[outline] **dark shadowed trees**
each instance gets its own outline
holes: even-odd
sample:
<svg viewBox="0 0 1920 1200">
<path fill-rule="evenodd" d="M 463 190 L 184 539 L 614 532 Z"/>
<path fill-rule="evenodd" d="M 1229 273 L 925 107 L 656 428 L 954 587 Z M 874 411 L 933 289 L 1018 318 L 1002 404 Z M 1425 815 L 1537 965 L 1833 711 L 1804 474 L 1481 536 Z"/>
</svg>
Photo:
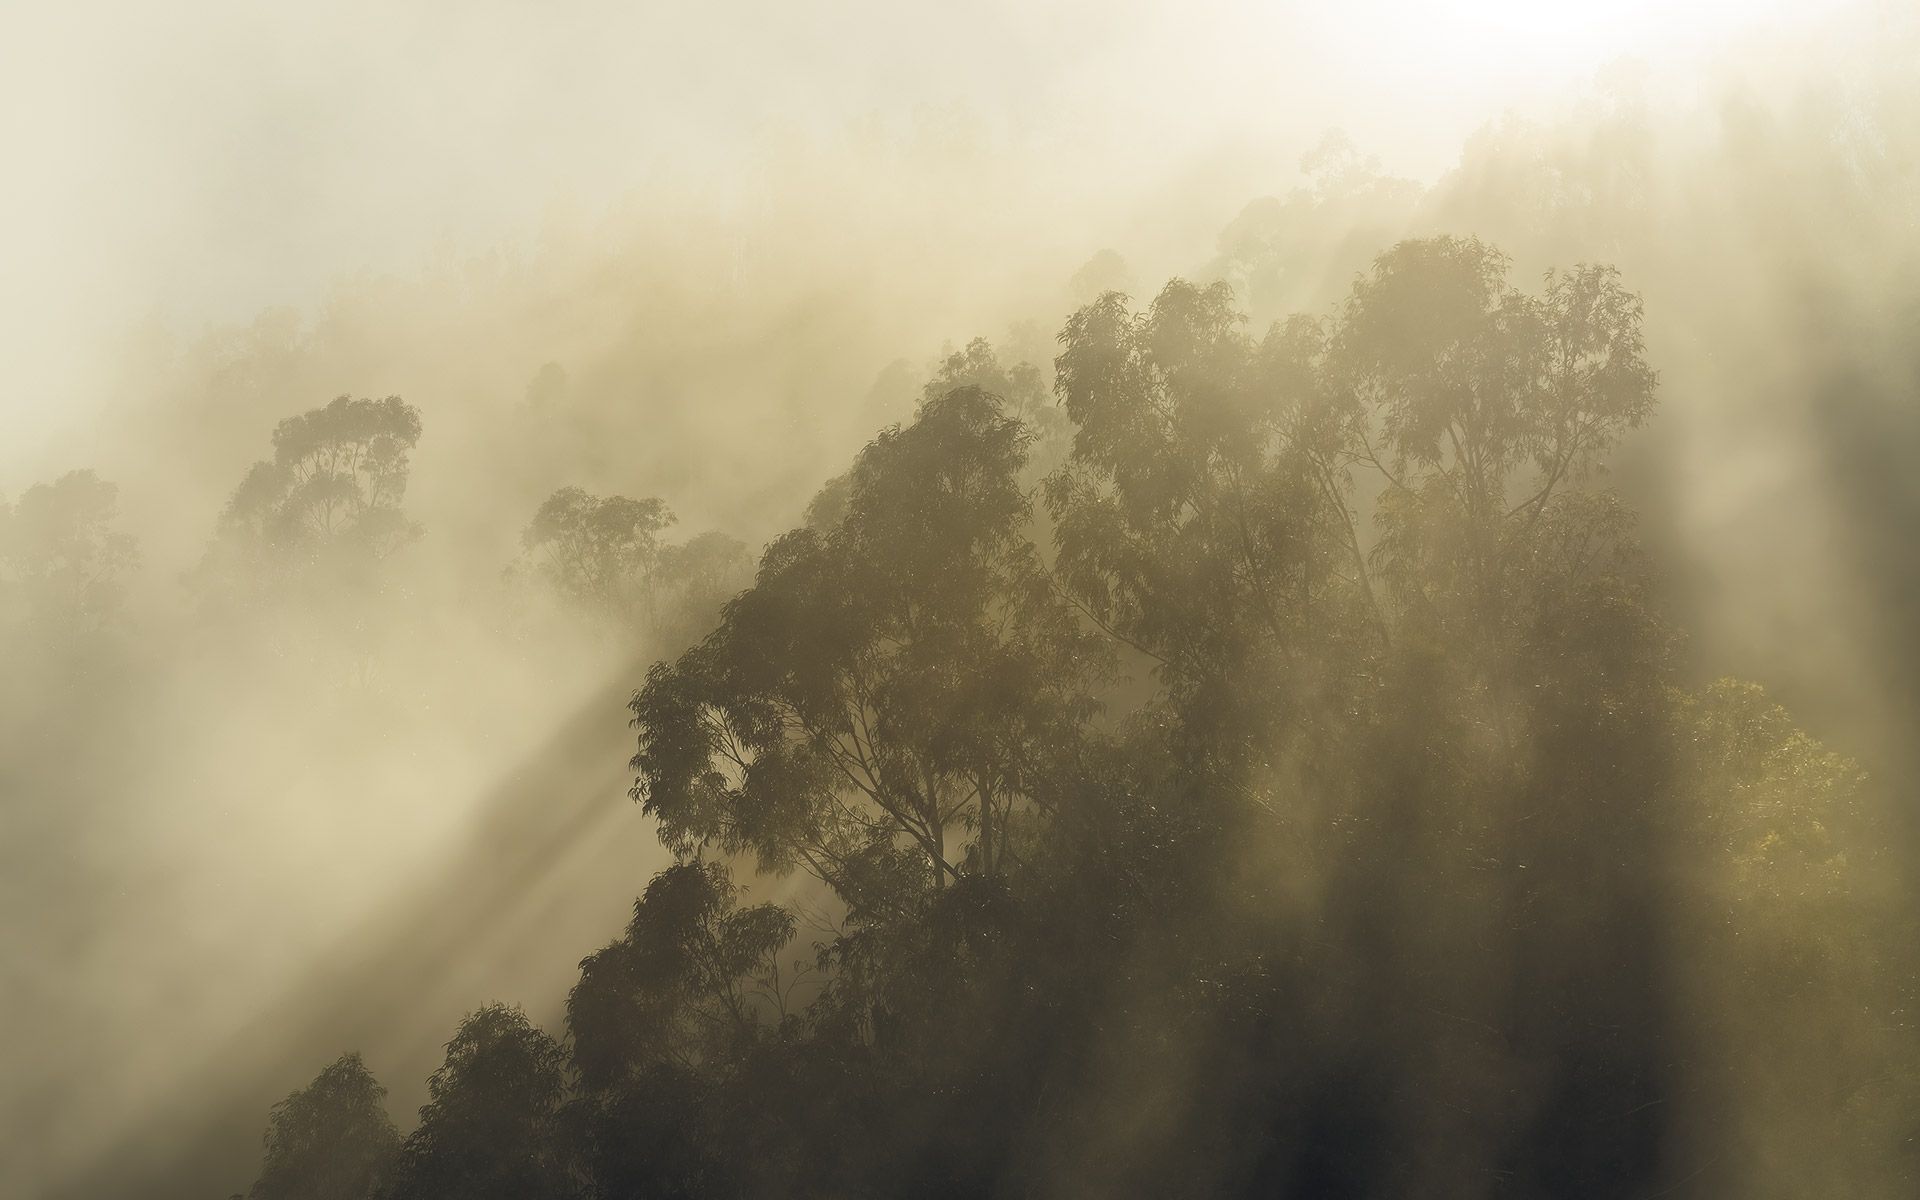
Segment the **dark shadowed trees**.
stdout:
<svg viewBox="0 0 1920 1200">
<path fill-rule="evenodd" d="M 1642 361 L 1638 302 L 1603 268 L 1551 275 L 1538 295 L 1510 287 L 1506 258 L 1471 238 L 1402 243 L 1377 261 L 1335 319 L 1282 321 L 1257 341 L 1243 333 L 1228 290 L 1172 283 L 1139 315 L 1111 294 L 1073 315 L 1063 333 L 1057 386 L 1077 429 L 1071 458 L 1049 481 L 1063 580 L 1093 619 L 1155 661 L 1177 724 L 1186 802 L 1212 814 L 1229 864 L 1263 843 L 1256 879 L 1223 895 L 1205 925 L 1229 931 L 1253 913 L 1284 923 L 1296 875 L 1319 878 L 1318 927 L 1341 930 L 1328 972 L 1390 929 L 1392 941 L 1363 954 L 1371 1002 L 1410 996 L 1412 1006 L 1381 1011 L 1367 1052 L 1417 1089 L 1455 1088 L 1458 1110 L 1345 1097 L 1357 1121 L 1395 1127 L 1406 1147 L 1451 1147 L 1433 1161 L 1414 1156 L 1388 1178 L 1498 1170 L 1559 1195 L 1596 1194 L 1653 1178 L 1659 1155 L 1648 1120 L 1576 1136 L 1580 1109 L 1642 1113 L 1662 1089 L 1660 945 L 1649 915 L 1659 887 L 1639 874 L 1652 846 L 1648 803 L 1669 783 L 1663 737 L 1669 639 L 1653 610 L 1618 502 L 1585 485 L 1595 459 L 1650 411 L 1654 377 Z M 1490 1030 L 1546 1080 L 1539 1101 L 1514 1104 L 1502 1076 L 1458 1077 L 1464 1063 L 1484 1070 Z M 1457 1112 L 1509 1130 L 1502 1146 L 1468 1136 Z M 1248 969 L 1249 945 L 1209 969 L 1230 977 Z M 1333 1077 L 1343 1089 L 1375 1068 L 1348 1062 Z M 1337 1031 L 1325 1026 L 1302 1041 L 1332 1047 Z M 1563 947 L 1585 943 L 1596 958 L 1573 959 Z"/>
<path fill-rule="evenodd" d="M 589 1172 L 604 1196 L 691 1196 L 725 1194 L 747 1165 L 733 1160 L 753 1139 L 743 1139 L 727 1109 L 743 1089 L 751 1097 L 754 1085 L 742 1081 L 766 1043 L 781 1037 L 797 977 L 779 958 L 794 935 L 794 917 L 776 905 L 738 906 L 736 887 L 720 864 L 684 861 L 656 875 L 637 904 L 625 936 L 582 962 L 581 978 L 568 999 L 568 1025 L 582 1092 L 570 1110 Z M 792 1096 L 752 1096 L 758 1102 L 777 1106 Z"/>
<path fill-rule="evenodd" d="M 429 1080 L 429 1101 L 421 1109 L 419 1127 L 402 1143 L 390 1184 L 379 1193 L 390 1200 L 554 1200 L 579 1194 L 566 1161 L 559 1117 L 569 1084 L 567 1056 L 558 1043 L 530 1023 L 520 1010 L 493 1003 L 468 1016 L 448 1046 L 445 1061 Z"/>
<path fill-rule="evenodd" d="M 568 1024 L 583 1085 L 595 1090 L 614 1087 L 646 1069 L 666 1063 L 691 1068 L 706 1060 L 724 1058 L 741 1038 L 751 1037 L 761 1021 L 781 1017 L 788 999 L 778 956 L 794 935 L 794 917 L 775 904 L 737 907 L 735 885 L 719 863 L 682 862 L 658 874 L 647 886 L 624 937 L 583 961 L 581 979 L 568 1000 Z"/>
<path fill-rule="evenodd" d="M 792 1196 L 1609 1196 L 1750 1191 L 1753 1178 L 1791 1179 L 1783 1196 L 1825 1187 L 1768 1138 L 1778 1129 L 1872 1148 L 1856 1192 L 1910 1192 L 1912 1160 L 1885 1153 L 1909 1133 L 1912 986 L 1897 964 L 1909 929 L 1883 907 L 1858 770 L 1799 731 L 1755 689 L 1729 683 L 1691 691 L 1624 506 L 1601 485 L 1605 454 L 1651 413 L 1656 378 L 1642 349 L 1640 304 L 1610 268 L 1581 266 L 1516 288 L 1505 256 L 1470 237 L 1405 242 L 1376 259 L 1338 310 L 1249 333 L 1227 286 L 1170 282 L 1142 312 L 1108 292 L 1067 319 L 1055 368 L 1056 417 L 1042 418 L 1035 373 L 1004 370 L 983 342 L 944 363 L 913 421 L 882 432 L 769 549 L 702 642 L 651 671 L 633 699 L 635 795 L 679 861 L 648 884 L 622 937 L 586 960 L 568 1007 L 570 1057 L 512 1011 L 488 1008 L 463 1025 L 400 1162 L 401 1195 Z M 828 888 L 792 905 L 746 904 L 713 851 L 815 876 Z M 735 547 L 695 541 L 655 567 L 721 591 Z M 1072 433 L 1035 489 L 1034 424 L 1063 415 Z M 803 1004 L 784 965 L 802 915 L 816 934 Z M 1720 1166 L 1725 1146 L 1767 1169 Z"/>
<path fill-rule="evenodd" d="M 347 1054 L 321 1071 L 312 1083 L 274 1106 L 264 1138 L 265 1155 L 260 1175 L 248 1194 L 248 1200 L 359 1200 L 374 1195 L 390 1170 L 401 1140 L 383 1105 L 386 1089 L 377 1082 L 358 1054 Z"/>
<path fill-rule="evenodd" d="M 884 432 L 859 458 L 849 481 L 844 513 L 829 528 L 795 530 L 767 550 L 753 586 L 728 604 L 718 630 L 674 664 L 656 667 L 632 704 L 640 736 L 635 794 L 658 819 L 667 844 L 686 851 L 709 843 L 729 852 L 753 851 L 767 869 L 807 868 L 854 906 L 897 907 L 922 886 L 938 886 L 965 871 L 993 875 L 1003 862 L 1019 813 L 1047 805 L 1046 771 L 1093 709 L 1088 686 L 1100 653 L 1056 596 L 1025 533 L 1029 505 L 1017 483 L 1028 435 L 987 393 L 965 387 L 925 404 L 914 424 Z"/>
</svg>

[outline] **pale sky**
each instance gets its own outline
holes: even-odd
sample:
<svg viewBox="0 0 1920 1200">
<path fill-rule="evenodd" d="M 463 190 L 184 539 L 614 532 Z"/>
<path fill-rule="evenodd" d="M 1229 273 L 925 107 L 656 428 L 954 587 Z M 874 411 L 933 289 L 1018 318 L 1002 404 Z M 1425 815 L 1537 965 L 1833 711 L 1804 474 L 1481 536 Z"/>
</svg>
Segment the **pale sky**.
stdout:
<svg viewBox="0 0 1920 1200">
<path fill-rule="evenodd" d="M 1583 0 L 1576 2 L 1360 0 L 1314 5 L 1228 0 L 909 5 L 886 0 L 831 0 L 818 4 L 663 5 L 586 0 L 266 5 L 240 0 L 168 4 L 71 0 L 57 5 L 0 4 L 0 359 L 8 377 L 0 388 L 1 472 L 58 430 L 72 433 L 100 400 L 96 367 L 129 325 L 155 318 L 186 334 L 279 304 L 308 305 L 333 281 L 362 272 L 408 272 L 433 255 L 474 253 L 533 232 L 556 209 L 590 214 L 650 188 L 679 193 L 779 187 L 754 175 L 764 145 L 803 137 L 843 142 L 861 121 L 895 126 L 923 107 L 965 113 L 996 155 L 1023 163 L 1031 195 L 993 196 L 1001 204 L 1109 202 L 1223 152 L 1256 164 L 1229 205 L 1287 186 L 1299 154 L 1334 126 L 1397 173 L 1429 179 L 1447 167 L 1466 133 L 1510 107 L 1550 101 L 1618 58 L 1688 57 L 1827 6 L 1825 0 Z"/>
</svg>

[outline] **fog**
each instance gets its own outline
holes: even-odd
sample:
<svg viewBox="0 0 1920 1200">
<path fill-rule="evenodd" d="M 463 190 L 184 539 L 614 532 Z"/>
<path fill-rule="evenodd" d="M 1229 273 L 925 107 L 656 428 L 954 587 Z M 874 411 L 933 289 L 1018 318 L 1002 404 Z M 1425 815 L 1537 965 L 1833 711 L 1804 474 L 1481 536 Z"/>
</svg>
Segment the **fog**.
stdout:
<svg viewBox="0 0 1920 1200">
<path fill-rule="evenodd" d="M 1920 274 L 1920 23 L 1899 4 L 1511 4 L 993 3 L 936 13 L 871 2 L 666 8 L 605 3 L 317 6 L 76 4 L 0 14 L 0 363 L 0 500 L 85 469 L 117 487 L 110 528 L 138 549 L 110 601 L 8 602 L 0 778 L 6 908 L 0 920 L 0 1192 L 20 1196 L 227 1195 L 252 1178 L 266 1108 L 346 1049 L 365 1053 L 403 1130 L 460 1015 L 503 998 L 556 1030 L 581 959 L 617 935 L 646 879 L 674 860 L 630 799 L 628 695 L 714 619 L 716 595 L 636 625 L 605 622 L 544 590 L 523 531 L 556 488 L 663 500 L 670 545 L 718 530 L 758 555 L 883 426 L 909 421 L 942 360 L 977 336 L 1050 378 L 1062 322 L 1110 287 L 1144 305 L 1170 276 L 1230 283 L 1254 333 L 1293 312 L 1333 313 L 1355 276 L 1401 238 L 1475 234 L 1509 253 L 1521 287 L 1572 263 L 1609 262 L 1640 297 L 1661 406 L 1612 462 L 1686 642 L 1687 678 L 1754 678 L 1898 799 L 1919 770 L 1920 646 L 1915 640 Z M 420 534 L 390 554 L 371 592 L 220 566 L 222 511 L 282 421 L 340 397 L 402 397 L 421 418 L 401 506 Z M 810 883 L 757 879 L 755 898 L 792 899 Z"/>
</svg>

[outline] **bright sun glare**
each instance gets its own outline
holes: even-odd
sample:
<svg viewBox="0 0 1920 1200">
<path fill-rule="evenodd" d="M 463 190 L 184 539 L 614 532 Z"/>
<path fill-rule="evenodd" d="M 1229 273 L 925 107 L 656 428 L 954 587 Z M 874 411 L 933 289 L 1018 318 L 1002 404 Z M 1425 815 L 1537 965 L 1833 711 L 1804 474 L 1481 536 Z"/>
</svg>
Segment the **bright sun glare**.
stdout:
<svg viewBox="0 0 1920 1200">
<path fill-rule="evenodd" d="M 1588 69 L 1626 55 L 1643 59 L 1689 58 L 1714 51 L 1751 35 L 1833 9 L 1837 0 L 1376 0 L 1358 6 L 1372 20 L 1339 19 L 1378 26 L 1368 36 L 1386 33 L 1400 41 L 1443 53 L 1445 61 L 1498 75 L 1530 81 Z"/>
</svg>

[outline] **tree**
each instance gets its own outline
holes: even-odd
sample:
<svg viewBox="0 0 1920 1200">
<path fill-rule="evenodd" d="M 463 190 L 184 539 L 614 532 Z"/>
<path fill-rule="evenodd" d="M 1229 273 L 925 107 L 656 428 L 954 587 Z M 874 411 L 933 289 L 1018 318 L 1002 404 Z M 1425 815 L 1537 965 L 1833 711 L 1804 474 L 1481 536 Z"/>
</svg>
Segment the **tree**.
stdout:
<svg viewBox="0 0 1920 1200">
<path fill-rule="evenodd" d="M 1440 238 L 1396 245 L 1355 286 L 1344 312 L 1334 359 L 1345 383 L 1377 416 L 1383 462 L 1365 425 L 1347 455 L 1370 466 L 1387 485 L 1380 502 L 1381 541 L 1377 555 L 1405 617 L 1459 638 L 1506 637 L 1526 613 L 1525 589 L 1536 566 L 1582 567 L 1555 556 L 1586 539 L 1595 550 L 1619 543 L 1619 512 L 1610 499 L 1573 490 L 1625 431 L 1638 426 L 1652 409 L 1656 376 L 1643 359 L 1640 300 L 1624 289 L 1612 268 L 1586 266 L 1548 274 L 1543 294 L 1533 298 L 1506 286 L 1507 257 L 1473 239 Z"/>
<path fill-rule="evenodd" d="M 665 1063 L 691 1068 L 706 1060 L 724 1057 L 739 1039 L 751 1036 L 762 1018 L 781 1016 L 787 999 L 777 956 L 793 937 L 793 917 L 774 904 L 737 907 L 736 890 L 723 865 L 689 861 L 671 866 L 650 881 L 623 938 L 582 961 L 582 977 L 568 1001 L 568 1024 L 583 1082 L 590 1089 L 610 1088 L 642 1070 Z"/>
<path fill-rule="evenodd" d="M 658 534 L 676 519 L 663 502 L 656 498 L 598 497 L 576 487 L 561 488 L 544 501 L 523 533 L 522 545 L 557 591 L 569 601 L 614 620 L 652 623 L 657 614 L 656 578 L 661 556 Z"/>
<path fill-rule="evenodd" d="M 75 470 L 54 481 L 31 486 L 11 508 L 0 501 L 0 599 L 10 592 L 21 613 L 44 629 L 92 630 L 110 622 L 120 607 L 125 579 L 138 560 L 134 539 L 113 529 L 118 509 L 118 488 L 89 470 Z"/>
<path fill-rule="evenodd" d="M 1025 426 L 1031 439 L 1031 449 L 1036 459 L 1050 465 L 1067 431 L 1067 420 L 1049 393 L 1048 384 L 1040 368 L 1026 361 L 1005 365 L 989 341 L 977 337 L 961 349 L 944 358 L 922 390 L 922 405 L 962 387 L 973 387 L 999 398 L 1006 412 Z"/>
<path fill-rule="evenodd" d="M 721 864 L 683 861 L 661 872 L 650 882 L 623 937 L 583 961 L 581 977 L 568 999 L 568 1027 L 584 1093 L 575 1107 L 593 1177 L 606 1194 L 625 1196 L 700 1196 L 720 1192 L 722 1180 L 742 1170 L 721 1153 L 721 1096 L 769 1030 L 778 1036 L 797 975 L 783 971 L 778 956 L 794 936 L 794 917 L 774 904 L 738 906 L 737 889 Z"/>
<path fill-rule="evenodd" d="M 1177 734 L 1170 744 L 1215 863 L 1268 840 L 1277 847 L 1209 925 L 1232 931 L 1240 910 L 1288 914 L 1290 876 L 1316 877 L 1327 907 L 1312 916 L 1358 939 L 1391 928 L 1401 954 L 1371 965 L 1382 994 L 1419 997 L 1416 1007 L 1379 1028 L 1376 1053 L 1395 1063 L 1486 1060 L 1474 1030 L 1491 1030 L 1541 1065 L 1547 1100 L 1518 1109 L 1497 1090 L 1413 1075 L 1407 1087 L 1454 1087 L 1464 1110 L 1499 1114 L 1517 1130 L 1497 1169 L 1553 1195 L 1644 1180 L 1658 1161 L 1651 1117 L 1593 1137 L 1571 1133 L 1579 1110 L 1636 1112 L 1664 1087 L 1653 890 L 1628 876 L 1653 852 L 1652 799 L 1672 784 L 1661 766 L 1671 639 L 1650 606 L 1624 511 L 1607 493 L 1582 487 L 1599 456 L 1650 410 L 1654 376 L 1642 361 L 1638 301 L 1603 267 L 1550 275 L 1538 296 L 1510 288 L 1505 256 L 1470 238 L 1405 242 L 1380 257 L 1334 320 L 1288 319 L 1257 341 L 1244 335 L 1228 289 L 1173 282 L 1138 316 L 1110 294 L 1068 319 L 1055 378 L 1076 430 L 1071 458 L 1048 482 L 1064 582 L 1091 618 L 1158 664 Z M 1448 1113 L 1426 1109 L 1415 1142 L 1467 1146 Z M 1248 946 L 1198 969 L 1232 978 L 1264 952 Z M 1513 956 L 1497 996 L 1488 990 L 1489 955 Z M 1566 945 L 1588 944 L 1607 971 L 1568 961 Z M 1417 1013 L 1444 1012 L 1469 1023 L 1452 1029 Z"/>
<path fill-rule="evenodd" d="M 568 1088 L 566 1052 L 517 1009 L 494 1003 L 467 1016 L 448 1045 L 445 1061 L 429 1080 L 429 1100 L 421 1109 L 419 1127 L 402 1143 L 392 1182 L 382 1194 L 394 1200 L 554 1200 L 577 1192 L 563 1156 L 559 1117 Z"/>
<path fill-rule="evenodd" d="M 857 907 L 899 904 L 918 878 L 936 887 L 968 868 L 990 876 L 1001 866 L 1016 808 L 1047 803 L 1044 768 L 1093 709 L 1088 687 L 1101 655 L 1056 596 L 1024 532 L 1029 504 L 1017 483 L 1029 434 L 987 393 L 964 387 L 927 403 L 913 424 L 884 432 L 855 462 L 844 513 L 830 530 L 795 530 L 768 548 L 753 587 L 727 604 L 719 629 L 673 664 L 656 666 L 631 704 L 639 734 L 634 794 L 659 821 L 664 841 L 683 853 L 712 842 L 727 852 L 753 850 L 768 870 L 805 866 Z M 950 854 L 948 836 L 957 827 L 974 833 L 969 859 Z"/>
<path fill-rule="evenodd" d="M 1806 733 L 1757 685 L 1724 679 L 1677 697 L 1677 718 L 1684 785 L 1670 819 L 1676 856 L 1688 875 L 1687 904 L 1673 915 L 1677 936 L 1693 972 L 1683 1015 L 1696 1052 L 1693 1084 L 1730 1150 L 1708 1176 L 1717 1191 L 1775 1195 L 1803 1194 L 1840 1180 L 1852 1195 L 1893 1194 L 1912 1186 L 1917 1167 L 1911 1146 L 1917 1055 L 1903 1016 L 1913 1003 L 1913 979 L 1905 957 L 1889 949 L 1912 942 L 1913 917 L 1885 904 L 1892 840 L 1870 820 L 1874 785 L 1860 766 Z M 1845 1147 L 1834 1159 L 1808 1153 L 1809 1145 Z"/>
<path fill-rule="evenodd" d="M 1322 377 L 1325 333 L 1303 319 L 1277 326 L 1258 345 L 1244 336 L 1225 285 L 1201 288 L 1175 280 L 1137 317 L 1113 292 L 1073 314 L 1062 333 L 1056 388 L 1075 427 L 1071 457 L 1047 481 L 1046 496 L 1056 524 L 1061 581 L 1092 621 L 1154 662 L 1188 728 L 1206 731 L 1224 770 L 1237 770 L 1259 723 L 1280 708 L 1327 713 L 1347 706 L 1311 699 L 1354 672 L 1318 663 L 1352 656 L 1370 645 L 1371 600 L 1353 513 L 1347 508 L 1338 459 L 1353 415 Z"/>
<path fill-rule="evenodd" d="M 380 560 L 419 535 L 419 529 L 401 510 L 409 476 L 409 455 L 423 431 L 418 411 L 394 395 L 375 401 L 341 395 L 325 406 L 282 420 L 272 433 L 273 459 L 256 463 L 237 487 L 220 518 L 220 542 L 236 550 L 243 564 L 277 573 L 320 565 L 352 570 Z"/>
<path fill-rule="evenodd" d="M 273 1108 L 264 1138 L 265 1157 L 260 1176 L 248 1193 L 248 1200 L 362 1200 L 373 1195 L 387 1175 L 401 1139 L 383 1106 L 386 1090 L 375 1079 L 358 1054 L 347 1054 L 326 1068 L 305 1088 L 293 1093 Z"/>
</svg>

